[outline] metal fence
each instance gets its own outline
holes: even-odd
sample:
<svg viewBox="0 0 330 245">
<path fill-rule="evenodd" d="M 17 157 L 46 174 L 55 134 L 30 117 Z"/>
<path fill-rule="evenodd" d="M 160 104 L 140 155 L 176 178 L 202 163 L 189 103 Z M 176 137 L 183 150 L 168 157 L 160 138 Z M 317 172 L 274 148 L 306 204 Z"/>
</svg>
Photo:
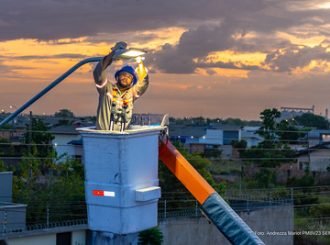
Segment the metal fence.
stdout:
<svg viewBox="0 0 330 245">
<path fill-rule="evenodd" d="M 174 200 L 173 198 L 165 199 L 160 199 L 158 205 L 158 221 L 164 221 L 167 219 L 183 217 L 195 218 L 199 218 L 203 216 L 203 212 L 201 210 L 197 201 L 186 196 L 186 198 L 179 200 Z M 68 220 L 53 222 L 48 221 L 44 223 L 32 224 L 27 224 L 24 228 L 13 230 L 7 230 L 3 229 L 0 233 L 0 239 L 6 239 L 9 237 L 21 236 L 27 234 L 39 232 L 48 232 L 52 231 L 55 232 L 61 229 L 63 230 L 60 232 L 67 231 L 71 231 L 78 228 L 83 229 L 88 229 L 88 223 L 87 218 Z M 239 200 L 230 200 L 229 202 L 233 209 L 237 212 L 250 212 L 259 209 L 273 207 L 277 206 L 282 205 L 292 204 L 292 200 L 288 199 L 263 201 Z M 4 222 L 0 223 L 0 225 L 7 225 L 11 223 L 7 220 Z"/>
</svg>

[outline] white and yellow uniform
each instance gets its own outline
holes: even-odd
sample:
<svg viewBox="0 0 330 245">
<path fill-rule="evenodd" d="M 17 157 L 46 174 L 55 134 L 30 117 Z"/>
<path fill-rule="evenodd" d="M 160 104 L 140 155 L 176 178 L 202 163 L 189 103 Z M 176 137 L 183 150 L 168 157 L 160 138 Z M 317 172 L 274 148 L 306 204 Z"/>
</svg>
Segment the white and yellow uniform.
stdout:
<svg viewBox="0 0 330 245">
<path fill-rule="evenodd" d="M 112 63 L 112 59 L 110 59 L 107 65 L 104 59 L 98 63 L 93 72 L 94 78 L 99 96 L 99 101 L 97 110 L 96 123 L 96 128 L 100 130 L 110 130 L 110 125 L 111 119 L 114 123 L 114 130 L 120 130 L 122 123 L 125 123 L 125 129 L 129 126 L 132 116 L 133 105 L 136 99 L 138 99 L 147 90 L 149 83 L 149 79 L 146 68 L 144 67 L 143 62 L 139 64 L 136 70 L 138 80 L 135 85 L 122 92 L 117 85 L 118 84 L 113 84 L 107 80 L 106 75 L 106 68 Z"/>
</svg>

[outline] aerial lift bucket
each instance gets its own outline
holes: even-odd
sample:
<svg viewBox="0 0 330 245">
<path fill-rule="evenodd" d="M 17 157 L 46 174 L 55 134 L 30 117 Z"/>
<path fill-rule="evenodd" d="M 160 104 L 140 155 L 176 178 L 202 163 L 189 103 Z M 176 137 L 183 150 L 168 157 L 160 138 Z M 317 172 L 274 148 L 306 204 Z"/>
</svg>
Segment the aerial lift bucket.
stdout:
<svg viewBox="0 0 330 245">
<path fill-rule="evenodd" d="M 197 200 L 200 205 L 202 210 L 224 236 L 233 244 L 241 245 L 264 244 L 260 239 L 226 202 L 222 198 L 193 167 L 180 153 L 166 137 L 160 139 L 159 154 L 159 158 L 169 169 Z"/>
</svg>

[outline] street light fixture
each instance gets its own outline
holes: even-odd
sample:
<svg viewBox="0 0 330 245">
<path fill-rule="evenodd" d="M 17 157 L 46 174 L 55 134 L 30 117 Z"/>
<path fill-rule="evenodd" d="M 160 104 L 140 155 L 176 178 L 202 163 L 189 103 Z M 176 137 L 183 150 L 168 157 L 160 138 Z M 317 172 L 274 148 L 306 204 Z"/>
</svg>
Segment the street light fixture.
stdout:
<svg viewBox="0 0 330 245">
<path fill-rule="evenodd" d="M 136 58 L 142 56 L 146 54 L 146 51 L 137 49 L 128 49 L 126 50 L 122 53 L 116 56 L 115 58 L 122 59 L 127 59 Z"/>
</svg>

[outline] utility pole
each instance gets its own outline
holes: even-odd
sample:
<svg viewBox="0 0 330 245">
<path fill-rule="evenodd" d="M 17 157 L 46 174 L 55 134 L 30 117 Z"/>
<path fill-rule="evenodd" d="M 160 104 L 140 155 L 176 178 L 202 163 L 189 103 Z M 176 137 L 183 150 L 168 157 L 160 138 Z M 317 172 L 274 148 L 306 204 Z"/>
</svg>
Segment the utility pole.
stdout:
<svg viewBox="0 0 330 245">
<path fill-rule="evenodd" d="M 47 228 L 49 228 L 49 206 L 47 202 L 46 213 L 46 220 Z"/>
<path fill-rule="evenodd" d="M 27 136 L 28 138 L 28 152 L 30 158 L 32 155 L 32 149 L 31 145 L 32 141 L 32 122 L 33 118 L 32 111 L 30 111 L 29 114 L 29 124 Z M 32 177 L 32 166 L 30 164 L 29 176 L 31 180 Z"/>
<path fill-rule="evenodd" d="M 29 153 L 32 154 L 31 146 L 32 140 L 32 124 L 33 118 L 32 111 L 30 111 L 29 114 L 29 121 L 28 132 L 27 136 L 28 134 L 27 138 L 28 136 L 28 143 L 27 141 L 28 145 Z"/>
<path fill-rule="evenodd" d="M 307 148 L 308 158 L 308 162 L 307 171 L 305 172 L 309 172 L 310 170 L 311 159 L 310 152 L 310 147 L 309 136 L 309 132 L 307 132 Z"/>
</svg>

